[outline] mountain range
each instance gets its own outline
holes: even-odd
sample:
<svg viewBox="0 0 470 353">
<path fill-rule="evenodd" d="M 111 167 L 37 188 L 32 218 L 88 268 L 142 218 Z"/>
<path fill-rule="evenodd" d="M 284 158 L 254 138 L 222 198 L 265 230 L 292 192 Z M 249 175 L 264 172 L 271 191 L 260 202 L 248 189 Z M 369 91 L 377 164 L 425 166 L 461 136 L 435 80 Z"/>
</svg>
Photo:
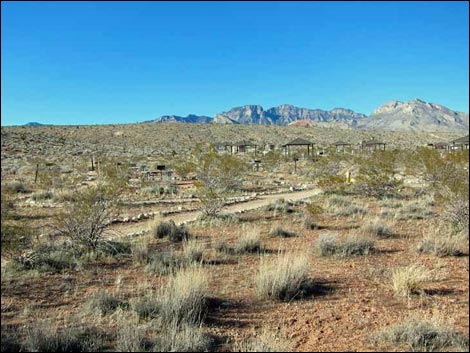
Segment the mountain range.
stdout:
<svg viewBox="0 0 470 353">
<path fill-rule="evenodd" d="M 319 109 L 302 108 L 286 104 L 264 110 L 261 105 L 249 105 L 233 108 L 228 111 L 217 114 L 212 118 L 208 116 L 189 115 L 185 117 L 169 115 L 145 122 L 171 122 L 194 123 L 243 124 L 274 125 L 291 125 L 312 126 L 309 122 L 323 124 L 337 123 L 350 128 L 378 130 L 413 131 L 460 131 L 469 129 L 469 117 L 468 113 L 454 111 L 441 105 L 433 103 L 428 103 L 419 99 L 415 99 L 407 102 L 391 101 L 374 110 L 370 116 L 355 112 L 349 109 L 337 108 L 328 111 Z"/>
</svg>

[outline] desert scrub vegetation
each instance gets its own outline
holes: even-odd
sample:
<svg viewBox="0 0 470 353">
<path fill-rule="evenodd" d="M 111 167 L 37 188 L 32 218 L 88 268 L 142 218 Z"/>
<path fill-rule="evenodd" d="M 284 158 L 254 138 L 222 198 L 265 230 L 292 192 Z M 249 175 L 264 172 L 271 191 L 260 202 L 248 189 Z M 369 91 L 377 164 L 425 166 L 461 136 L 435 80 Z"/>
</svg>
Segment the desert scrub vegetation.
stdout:
<svg viewBox="0 0 470 353">
<path fill-rule="evenodd" d="M 391 277 L 392 287 L 393 291 L 396 296 L 407 297 L 413 294 L 419 294 L 423 289 L 424 285 L 432 280 L 431 272 L 422 266 L 420 265 L 414 264 L 407 266 L 403 267 L 399 267 L 392 270 Z"/>
<path fill-rule="evenodd" d="M 248 253 L 253 253 L 262 251 L 260 232 L 258 228 L 252 228 L 247 231 L 247 227 L 244 226 L 240 232 L 238 238 L 235 243 L 233 248 L 233 252 L 237 254 Z"/>
<path fill-rule="evenodd" d="M 211 348 L 212 342 L 211 338 L 201 331 L 201 326 L 197 325 L 193 325 L 186 323 L 180 324 L 173 322 L 161 330 L 155 340 L 155 344 L 153 347 L 152 351 L 157 352 L 207 352 Z"/>
<path fill-rule="evenodd" d="M 278 333 L 271 330 L 263 329 L 254 336 L 247 337 L 237 343 L 234 347 L 234 352 L 289 352 L 290 350 L 289 344 L 287 339 L 282 335 Z"/>
<path fill-rule="evenodd" d="M 373 340 L 375 343 L 382 342 L 388 342 L 394 344 L 403 344 L 403 349 L 410 349 L 411 351 L 426 352 L 459 351 L 463 352 L 468 351 L 469 347 L 468 338 L 451 328 L 449 324 L 435 318 L 425 319 L 415 317 L 409 319 L 404 322 L 387 328 L 380 332 Z"/>
<path fill-rule="evenodd" d="M 229 195 L 237 191 L 242 186 L 243 178 L 247 168 L 245 163 L 238 158 L 230 155 L 222 155 L 217 152 L 213 145 L 206 149 L 201 145 L 197 145 L 190 155 L 190 158 L 175 165 L 176 170 L 182 175 L 186 175 L 192 173 L 196 176 L 197 180 L 196 184 L 198 197 L 201 203 L 201 209 L 204 215 L 215 215 L 219 213 L 225 204 Z"/>
<path fill-rule="evenodd" d="M 187 263 L 198 262 L 200 262 L 202 259 L 205 246 L 202 242 L 194 238 L 190 238 L 192 239 L 186 240 L 183 243 L 183 257 Z"/>
<path fill-rule="evenodd" d="M 207 226 L 209 227 L 230 225 L 240 223 L 240 217 L 235 214 L 231 213 L 218 213 L 214 215 L 201 214 L 198 218 L 197 222 L 199 226 Z"/>
<path fill-rule="evenodd" d="M 279 254 L 275 260 L 268 260 L 263 257 L 257 274 L 255 278 L 255 283 L 258 296 L 263 299 L 271 299 L 283 301 L 289 301 L 295 298 L 298 299 L 309 294 L 313 287 L 313 281 L 309 276 L 309 263 L 307 254 L 295 255 Z"/>
<path fill-rule="evenodd" d="M 344 258 L 352 256 L 365 255 L 369 255 L 375 251 L 375 241 L 370 237 L 358 235 L 350 235 L 343 239 L 340 239 L 339 235 L 333 234 L 322 234 L 314 244 L 314 250 L 321 256 L 333 256 L 341 258 Z"/>
<path fill-rule="evenodd" d="M 88 310 L 91 312 L 97 312 L 101 315 L 105 315 L 109 314 L 113 312 L 119 308 L 128 308 L 128 303 L 107 292 L 103 290 L 99 290 L 99 291 L 93 294 L 88 302 Z"/>
<path fill-rule="evenodd" d="M 191 324 L 198 324 L 202 322 L 208 310 L 207 304 L 208 288 L 208 277 L 206 272 L 199 266 L 194 266 L 182 269 L 170 276 L 167 285 L 162 288 L 158 294 L 158 302 L 160 318 L 163 323 L 169 324 L 175 322 L 178 324 L 184 323 Z"/>
<path fill-rule="evenodd" d="M 274 227 L 270 230 L 269 235 L 277 237 L 285 238 L 294 237 L 296 236 L 296 233 L 286 230 L 280 226 L 275 226 L 277 227 Z"/>
<path fill-rule="evenodd" d="M 171 221 L 167 221 L 155 222 L 151 227 L 151 234 L 156 238 L 160 239 L 166 237 L 173 242 L 179 242 L 189 238 L 190 234 L 189 230 L 183 225 L 177 226 L 173 220 L 169 220 Z"/>
<path fill-rule="evenodd" d="M 380 218 L 376 218 L 375 220 L 370 220 L 365 223 L 362 227 L 362 231 L 366 234 L 371 236 L 372 237 L 385 238 L 389 238 L 393 236 L 394 234 L 392 230 L 391 231 L 391 226 L 387 223 L 383 222 Z"/>
<path fill-rule="evenodd" d="M 49 324 L 45 322 L 30 324 L 25 330 L 25 338 L 22 344 L 23 351 L 36 352 L 96 352 L 101 350 L 103 345 L 103 335 L 94 329 L 80 326 L 78 327 L 67 327 L 59 329 L 53 327 Z"/>
<path fill-rule="evenodd" d="M 175 255 L 173 252 L 168 251 L 166 252 L 155 252 L 150 255 L 147 260 L 147 264 L 145 268 L 145 272 L 161 275 L 165 275 L 173 273 L 187 264 L 185 261 Z"/>
<path fill-rule="evenodd" d="M 463 254 L 466 248 L 468 251 L 469 241 L 468 235 L 463 232 L 455 233 L 450 226 L 437 225 L 429 230 L 427 234 L 421 239 L 417 247 L 417 251 L 423 253 L 430 253 L 440 257 L 449 256 L 459 256 Z"/>
<path fill-rule="evenodd" d="M 323 213 L 324 213 L 324 209 L 316 202 L 310 202 L 305 205 L 304 214 L 304 219 L 303 223 L 305 228 L 308 229 L 312 230 L 319 229 L 320 227 L 318 223 L 318 221 Z"/>
<path fill-rule="evenodd" d="M 432 217 L 436 214 L 434 212 L 420 202 L 415 202 L 406 204 L 396 212 L 395 219 L 402 220 L 427 219 Z"/>
<path fill-rule="evenodd" d="M 96 186 L 76 192 L 76 201 L 63 208 L 61 213 L 57 215 L 53 223 L 53 227 L 61 233 L 62 235 L 71 240 L 72 244 L 77 247 L 84 247 L 90 250 L 95 250 L 102 241 L 107 231 L 107 226 L 110 220 L 116 216 L 116 198 L 113 189 L 102 186 Z"/>
<path fill-rule="evenodd" d="M 265 211 L 273 212 L 283 214 L 295 213 L 295 209 L 293 208 L 294 204 L 294 203 L 293 203 L 282 198 L 278 199 L 274 202 L 264 207 Z"/>
</svg>

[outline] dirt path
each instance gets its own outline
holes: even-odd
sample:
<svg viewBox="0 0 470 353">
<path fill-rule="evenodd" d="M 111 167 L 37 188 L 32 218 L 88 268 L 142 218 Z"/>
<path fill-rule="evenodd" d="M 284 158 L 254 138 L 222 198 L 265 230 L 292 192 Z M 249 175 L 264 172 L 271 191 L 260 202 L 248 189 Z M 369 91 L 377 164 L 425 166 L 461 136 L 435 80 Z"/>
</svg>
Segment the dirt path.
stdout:
<svg viewBox="0 0 470 353">
<path fill-rule="evenodd" d="M 303 191 L 285 193 L 279 194 L 258 196 L 260 197 L 256 200 L 230 205 L 223 208 L 222 213 L 232 213 L 251 210 L 265 206 L 280 198 L 288 200 L 296 201 L 308 198 L 316 195 L 320 193 L 321 189 L 312 189 Z M 136 223 L 123 223 L 115 225 L 111 228 L 121 234 L 136 233 L 148 229 L 149 225 L 152 220 L 147 220 Z M 177 224 L 190 222 L 195 220 L 203 213 L 200 211 L 190 211 L 161 217 L 167 220 L 172 219 Z"/>
</svg>

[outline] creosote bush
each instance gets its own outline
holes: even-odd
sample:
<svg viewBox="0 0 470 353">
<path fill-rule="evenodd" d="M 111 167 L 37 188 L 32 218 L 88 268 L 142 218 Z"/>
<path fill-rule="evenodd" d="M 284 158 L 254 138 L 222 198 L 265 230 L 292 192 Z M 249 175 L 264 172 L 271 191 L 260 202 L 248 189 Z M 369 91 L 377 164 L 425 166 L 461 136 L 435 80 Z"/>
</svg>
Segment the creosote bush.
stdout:
<svg viewBox="0 0 470 353">
<path fill-rule="evenodd" d="M 375 219 L 375 220 L 367 222 L 362 228 L 365 233 L 372 236 L 376 237 L 385 238 L 389 238 L 393 236 L 393 233 L 390 228 L 388 224 L 385 223 L 379 219 Z"/>
<path fill-rule="evenodd" d="M 259 298 L 286 301 L 296 298 L 298 299 L 308 294 L 311 290 L 313 286 L 313 282 L 309 277 L 309 264 L 307 255 L 299 255 L 295 256 L 291 254 L 287 255 L 279 255 L 275 260 L 269 261 L 262 257 L 262 259 L 259 270 L 255 278 L 255 282 Z"/>
</svg>

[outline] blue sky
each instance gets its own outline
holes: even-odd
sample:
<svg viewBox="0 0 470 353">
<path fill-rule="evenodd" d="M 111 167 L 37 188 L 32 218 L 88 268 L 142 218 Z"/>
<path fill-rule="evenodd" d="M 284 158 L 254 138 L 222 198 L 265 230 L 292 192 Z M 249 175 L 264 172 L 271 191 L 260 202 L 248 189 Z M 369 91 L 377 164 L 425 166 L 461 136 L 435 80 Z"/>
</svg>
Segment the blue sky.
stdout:
<svg viewBox="0 0 470 353">
<path fill-rule="evenodd" d="M 469 2 L 134 2 L 1 2 L 1 109 L 2 125 L 23 124 L 32 121 L 56 124 L 81 124 L 126 123 L 148 120 L 167 114 L 186 115 L 191 113 L 210 116 L 246 104 L 259 104 L 266 108 L 287 103 L 303 107 L 326 109 L 344 107 L 366 114 L 387 101 L 419 98 L 465 112 L 469 112 Z"/>
</svg>

